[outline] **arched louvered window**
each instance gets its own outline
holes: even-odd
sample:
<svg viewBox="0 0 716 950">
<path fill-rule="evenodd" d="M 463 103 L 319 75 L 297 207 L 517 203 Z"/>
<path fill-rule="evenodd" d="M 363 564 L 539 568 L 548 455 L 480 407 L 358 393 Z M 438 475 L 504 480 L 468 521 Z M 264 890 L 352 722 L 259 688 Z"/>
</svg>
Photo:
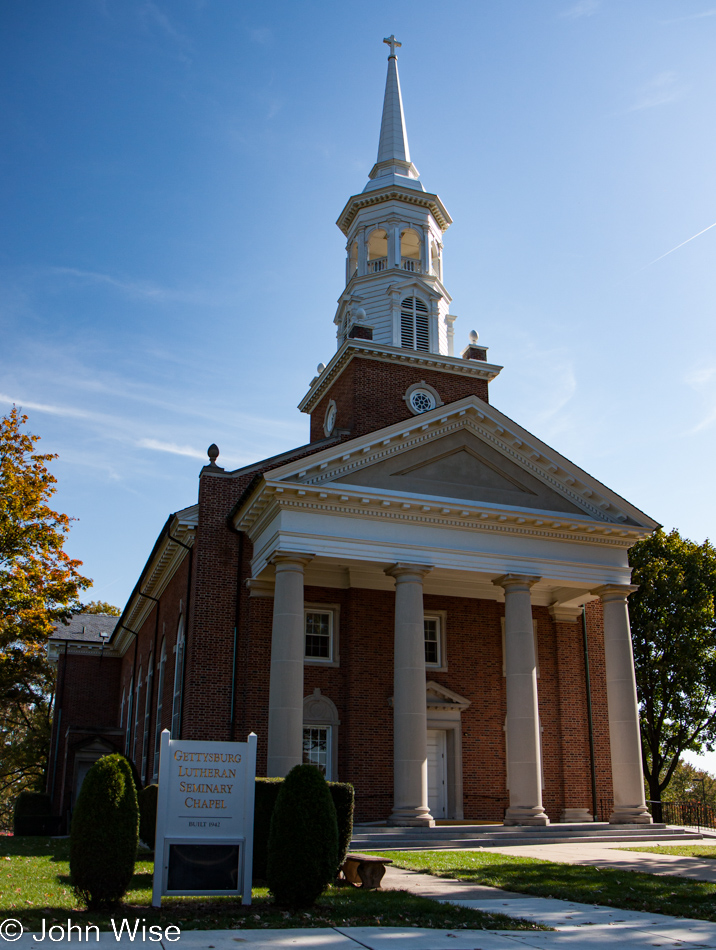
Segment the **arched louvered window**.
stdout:
<svg viewBox="0 0 716 950">
<path fill-rule="evenodd" d="M 429 351 L 429 315 L 427 305 L 417 297 L 407 297 L 401 303 L 401 347 Z"/>
</svg>

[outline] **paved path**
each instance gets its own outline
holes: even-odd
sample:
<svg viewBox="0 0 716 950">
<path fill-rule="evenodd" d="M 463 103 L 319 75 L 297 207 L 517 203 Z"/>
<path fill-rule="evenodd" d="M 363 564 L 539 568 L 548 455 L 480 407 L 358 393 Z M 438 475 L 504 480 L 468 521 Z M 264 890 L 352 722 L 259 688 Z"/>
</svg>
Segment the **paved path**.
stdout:
<svg viewBox="0 0 716 950">
<path fill-rule="evenodd" d="M 606 950 L 661 947 L 665 950 L 716 950 L 716 923 L 638 912 L 544 898 L 534 898 L 497 889 L 389 867 L 383 882 L 385 887 L 407 890 L 433 899 L 538 922 L 553 927 L 554 931 L 492 931 L 457 929 L 453 931 L 391 927 L 260 930 L 186 931 L 178 941 L 149 944 L 143 950 L 171 950 L 177 946 L 190 950 L 355 950 L 517 950 L 524 947 L 539 950 Z M 493 849 L 489 850 L 569 862 L 606 865 L 716 881 L 716 873 L 697 859 L 615 851 L 613 846 L 556 845 Z M 13 942 L 16 950 L 38 950 L 30 933 Z M 102 933 L 99 950 L 106 950 L 117 944 L 113 933 Z M 695 863 L 699 874 L 691 873 Z M 126 934 L 121 942 L 128 945 Z"/>
<path fill-rule="evenodd" d="M 586 844 L 560 843 L 543 845 L 500 847 L 492 847 L 484 849 L 493 853 L 535 858 L 562 863 L 581 864 L 643 872 L 661 875 L 671 875 L 716 883 L 716 860 L 703 858 L 684 857 L 667 853 L 661 854 L 620 850 L 625 845 L 605 843 Z"/>
</svg>

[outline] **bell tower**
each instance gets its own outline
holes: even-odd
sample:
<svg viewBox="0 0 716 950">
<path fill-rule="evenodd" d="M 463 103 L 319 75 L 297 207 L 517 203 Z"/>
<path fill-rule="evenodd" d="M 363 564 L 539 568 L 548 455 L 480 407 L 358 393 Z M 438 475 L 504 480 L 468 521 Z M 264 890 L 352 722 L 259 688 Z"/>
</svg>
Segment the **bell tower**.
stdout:
<svg viewBox="0 0 716 950">
<path fill-rule="evenodd" d="M 452 221 L 440 198 L 426 190 L 410 157 L 398 71 L 396 49 L 402 45 L 392 35 L 384 41 L 390 48 L 377 159 L 363 192 L 350 198 L 336 223 L 347 238 L 346 287 L 339 300 L 335 319 L 338 348 L 348 339 L 371 340 L 377 344 L 453 356 L 453 316 L 448 312 L 451 298 L 443 284 L 442 236 Z"/>
</svg>

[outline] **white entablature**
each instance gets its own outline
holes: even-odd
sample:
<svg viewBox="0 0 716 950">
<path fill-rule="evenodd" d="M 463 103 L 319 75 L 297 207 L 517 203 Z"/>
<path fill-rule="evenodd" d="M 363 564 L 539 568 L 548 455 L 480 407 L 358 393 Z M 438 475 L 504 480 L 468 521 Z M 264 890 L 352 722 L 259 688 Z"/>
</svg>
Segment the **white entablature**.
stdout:
<svg viewBox="0 0 716 950">
<path fill-rule="evenodd" d="M 377 162 L 370 173 L 368 183 L 361 194 L 352 196 L 336 222 L 347 238 L 346 289 L 339 299 L 335 321 L 339 348 L 348 337 L 354 324 L 358 324 L 370 332 L 375 343 L 452 355 L 452 323 L 455 318 L 449 314 L 450 296 L 443 285 L 442 235 L 451 223 L 451 218 L 438 196 L 425 191 L 409 153 L 395 51 L 392 45 L 389 59 Z"/>
</svg>

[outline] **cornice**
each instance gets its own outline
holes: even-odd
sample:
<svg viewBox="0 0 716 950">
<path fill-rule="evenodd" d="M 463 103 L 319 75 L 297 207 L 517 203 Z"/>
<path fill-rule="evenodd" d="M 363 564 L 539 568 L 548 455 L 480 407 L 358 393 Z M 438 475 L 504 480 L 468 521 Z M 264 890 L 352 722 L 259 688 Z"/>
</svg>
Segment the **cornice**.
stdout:
<svg viewBox="0 0 716 950">
<path fill-rule="evenodd" d="M 120 656 L 119 652 L 115 649 L 102 642 L 73 641 L 58 639 L 50 639 L 48 643 L 48 661 L 55 664 L 60 656 L 69 655 L 100 656 L 104 658 L 115 658 Z"/>
<path fill-rule="evenodd" d="M 166 526 L 159 538 L 156 545 L 124 610 L 111 642 L 118 655 L 123 655 L 134 640 L 133 632 L 138 632 L 156 605 L 150 597 L 159 598 L 188 554 L 187 548 L 193 547 L 198 521 L 198 504 L 176 513 Z"/>
<path fill-rule="evenodd" d="M 575 542 L 612 547 L 627 548 L 651 533 L 649 528 L 594 521 L 585 517 L 552 512 L 532 511 L 502 506 L 459 502 L 453 499 L 403 494 L 384 490 L 355 488 L 345 485 L 312 485 L 271 480 L 266 482 L 235 522 L 237 528 L 248 533 L 251 540 L 256 539 L 280 511 L 326 514 L 350 518 L 400 522 L 416 525 L 476 532 L 487 532 L 546 540 Z"/>
<path fill-rule="evenodd" d="M 333 357 L 323 372 L 312 380 L 310 389 L 298 405 L 300 411 L 310 413 L 354 358 L 360 358 L 402 365 L 408 365 L 440 372 L 483 380 L 489 382 L 498 375 L 503 367 L 497 365 L 415 350 L 376 344 L 366 341 L 349 339 L 345 341 Z"/>
<path fill-rule="evenodd" d="M 425 208 L 432 214 L 442 231 L 445 232 L 452 223 L 452 219 L 439 197 L 435 194 L 392 185 L 385 188 L 351 196 L 335 223 L 347 237 L 353 221 L 359 212 L 365 208 L 390 201 L 395 200 Z"/>
</svg>

